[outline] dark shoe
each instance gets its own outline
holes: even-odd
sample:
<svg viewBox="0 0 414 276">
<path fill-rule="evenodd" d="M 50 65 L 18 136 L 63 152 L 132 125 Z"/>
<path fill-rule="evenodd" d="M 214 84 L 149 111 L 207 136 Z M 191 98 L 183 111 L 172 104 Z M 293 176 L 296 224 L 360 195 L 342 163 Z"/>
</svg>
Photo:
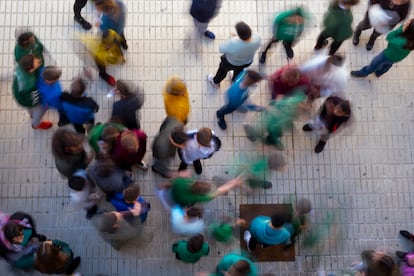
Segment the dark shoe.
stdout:
<svg viewBox="0 0 414 276">
<path fill-rule="evenodd" d="M 361 71 L 351 71 L 351 75 L 354 77 L 366 77 L 367 75 L 362 73 Z"/>
<path fill-rule="evenodd" d="M 218 121 L 217 122 L 220 128 L 220 129 L 224 130 L 228 127 L 227 126 L 226 122 L 224 118 L 217 117 Z"/>
<path fill-rule="evenodd" d="M 326 144 L 326 143 L 327 142 L 320 140 L 319 141 L 315 148 L 315 153 L 318 153 L 322 152 Z"/>
<path fill-rule="evenodd" d="M 122 48 L 126 50 L 128 49 L 128 44 L 127 46 L 126 40 L 124 40 L 120 43 Z"/>
<path fill-rule="evenodd" d="M 405 230 L 400 230 L 400 232 L 399 233 L 405 238 L 412 242 L 414 242 L 414 235 L 411 233 Z"/>
<path fill-rule="evenodd" d="M 215 34 L 212 32 L 207 30 L 207 31 L 204 32 L 204 35 L 208 38 L 214 40 L 215 38 Z"/>
<path fill-rule="evenodd" d="M 186 163 L 182 162 L 181 162 L 179 166 L 178 171 L 186 170 L 188 166 Z"/>
<path fill-rule="evenodd" d="M 98 205 L 95 205 L 89 209 L 87 209 L 86 215 L 86 219 L 89 220 L 96 214 L 98 209 L 97 206 Z"/>
<path fill-rule="evenodd" d="M 397 251 L 395 253 L 397 257 L 401 260 L 404 260 L 407 254 L 407 252 Z"/>
<path fill-rule="evenodd" d="M 305 124 L 302 129 L 303 131 L 307 131 L 308 132 L 313 130 L 311 126 L 309 125 L 311 124 Z"/>
<path fill-rule="evenodd" d="M 170 178 L 170 176 L 163 172 L 158 170 L 154 165 L 151 167 L 152 171 L 165 178 Z"/>
<path fill-rule="evenodd" d="M 78 17 L 76 16 L 75 15 L 74 20 L 81 25 L 83 29 L 88 30 L 90 30 L 92 27 L 92 25 L 82 17 Z"/>
<path fill-rule="evenodd" d="M 374 72 L 375 76 L 378 78 L 379 78 L 384 74 L 382 73 Z"/>
<path fill-rule="evenodd" d="M 294 57 L 294 53 L 292 48 L 290 46 L 283 42 L 283 45 L 284 47 L 288 58 L 291 59 Z"/>
<path fill-rule="evenodd" d="M 372 39 L 372 38 L 371 36 L 366 46 L 366 48 L 368 51 L 372 50 L 373 46 L 374 46 L 375 42 L 376 39 Z"/>
<path fill-rule="evenodd" d="M 356 30 L 354 34 L 353 39 L 352 41 L 353 45 L 358 45 L 359 43 L 359 39 L 361 32 L 362 31 Z"/>
<path fill-rule="evenodd" d="M 196 173 L 196 174 L 200 175 L 202 172 L 202 166 L 200 160 L 197 160 L 193 162 L 194 169 Z"/>
<path fill-rule="evenodd" d="M 260 64 L 264 64 L 266 61 L 266 54 L 267 53 L 263 52 L 260 57 L 259 62 Z"/>
</svg>

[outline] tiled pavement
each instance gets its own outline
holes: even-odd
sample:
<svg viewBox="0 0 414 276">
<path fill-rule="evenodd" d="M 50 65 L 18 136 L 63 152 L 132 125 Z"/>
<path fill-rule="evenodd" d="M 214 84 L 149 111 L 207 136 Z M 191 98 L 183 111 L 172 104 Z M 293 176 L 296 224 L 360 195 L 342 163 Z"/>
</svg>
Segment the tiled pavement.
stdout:
<svg viewBox="0 0 414 276">
<path fill-rule="evenodd" d="M 297 257 L 295 263 L 260 263 L 259 270 L 263 273 L 271 272 L 275 275 L 315 275 L 319 268 L 332 272 L 340 272 L 353 261 L 358 259 L 359 252 L 365 249 L 406 250 L 410 248 L 398 235 L 398 229 L 414 230 L 413 209 L 414 186 L 412 186 L 414 145 L 412 141 L 414 106 L 411 94 L 414 86 L 413 71 L 414 57 L 410 56 L 381 78 L 352 79 L 346 92 L 352 101 L 355 120 L 351 127 L 329 141 L 325 151 L 318 155 L 312 152 L 317 137 L 303 134 L 301 126 L 311 114 L 304 114 L 296 121 L 294 130 L 283 138 L 287 150 L 289 169 L 282 173 L 272 173 L 273 189 L 252 194 L 236 191 L 221 197 L 206 205 L 206 219 L 210 221 L 218 219 L 224 214 L 237 215 L 239 203 L 284 203 L 302 195 L 311 199 L 314 206 L 313 227 L 320 226 L 329 209 L 336 214 L 331 233 L 315 248 L 309 250 L 297 245 Z M 37 221 L 40 233 L 69 242 L 83 261 L 79 269 L 85 275 L 191 275 L 200 270 L 212 271 L 222 254 L 239 248 L 238 242 L 228 246 L 213 243 L 210 255 L 193 266 L 177 262 L 170 250 L 172 243 L 179 238 L 171 232 L 168 218 L 155 195 L 154 188 L 164 180 L 150 172 L 136 174 L 145 196 L 153 206 L 147 222 L 148 239 L 133 242 L 118 252 L 100 240 L 81 212 L 71 210 L 68 204 L 68 191 L 65 181 L 55 169 L 50 146 L 51 136 L 56 127 L 48 131 L 35 131 L 30 128 L 28 114 L 16 105 L 11 95 L 15 28 L 28 27 L 34 31 L 50 52 L 55 63 L 63 68 L 62 85 L 67 88 L 71 79 L 81 71 L 86 55 L 76 41 L 76 34 L 83 31 L 73 22 L 72 0 L 0 0 L 0 7 L 0 200 L 0 210 L 7 212 L 22 210 L 32 213 Z M 238 20 L 244 20 L 266 40 L 270 38 L 273 13 L 301 4 L 308 6 L 314 17 L 304 37 L 295 48 L 294 63 L 300 63 L 310 56 L 328 0 L 300 1 L 278 0 L 224 0 L 219 14 L 211 23 L 211 29 L 218 36 L 215 42 L 188 38 L 192 28 L 191 18 L 188 14 L 190 0 L 125 0 L 129 11 L 125 33 L 129 43 L 126 65 L 108 69 L 118 78 L 137 81 L 145 90 L 146 99 L 142 113 L 142 127 L 151 142 L 164 116 L 161 93 L 165 81 L 172 73 L 182 76 L 188 85 L 192 107 L 191 118 L 187 128 L 206 126 L 214 128 L 223 141 L 223 147 L 213 158 L 205 161 L 202 179 L 211 179 L 215 176 L 230 178 L 237 169 L 236 161 L 246 154 L 262 153 L 275 150 L 266 147 L 253 145 L 243 136 L 242 123 L 251 119 L 255 114 L 234 114 L 228 117 L 229 129 L 221 132 L 215 122 L 215 111 L 223 102 L 222 93 L 214 93 L 205 81 L 207 74 L 215 71 L 219 62 L 218 45 L 234 31 L 233 26 Z M 345 54 L 350 68 L 355 69 L 367 64 L 385 45 L 384 37 L 380 38 L 371 52 L 367 52 L 364 46 L 369 34 L 363 33 L 360 46 L 354 47 L 349 40 L 341 48 L 339 53 Z M 100 80 L 95 72 L 88 94 L 96 98 L 101 108 L 96 121 L 107 121 L 113 100 L 104 96 L 110 88 Z M 268 74 L 287 62 L 283 48 L 279 45 L 272 50 L 265 70 Z M 264 81 L 256 90 L 253 101 L 265 104 L 270 96 Z M 362 1 L 354 10 L 355 23 L 361 19 L 366 7 L 366 1 Z M 92 21 L 94 17 L 94 6 L 90 2 L 83 14 Z M 51 112 L 46 116 L 57 123 L 57 115 Z M 2 265 L 1 275 L 13 275 Z M 151 163 L 150 146 L 144 159 Z M 229 85 L 227 80 L 221 92 Z M 252 66 L 257 67 L 257 57 Z"/>
</svg>

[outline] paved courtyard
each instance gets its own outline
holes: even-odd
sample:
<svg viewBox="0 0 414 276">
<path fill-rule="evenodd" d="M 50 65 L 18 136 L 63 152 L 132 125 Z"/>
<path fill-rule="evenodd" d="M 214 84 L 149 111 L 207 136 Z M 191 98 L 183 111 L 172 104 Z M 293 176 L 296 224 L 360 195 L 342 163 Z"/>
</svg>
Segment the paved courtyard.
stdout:
<svg viewBox="0 0 414 276">
<path fill-rule="evenodd" d="M 240 204 L 259 203 L 290 203 L 296 198 L 304 196 L 312 200 L 314 209 L 311 219 L 311 227 L 323 227 L 328 213 L 334 213 L 333 225 L 317 246 L 303 249 L 300 240 L 296 246 L 296 262 L 258 263 L 259 272 L 277 275 L 316 275 L 319 270 L 341 274 L 351 262 L 359 259 L 359 253 L 365 249 L 380 249 L 391 252 L 410 249 L 410 245 L 401 239 L 398 233 L 400 229 L 414 230 L 413 200 L 414 110 L 413 90 L 414 86 L 414 56 L 412 55 L 379 79 L 374 76 L 363 79 L 351 79 L 346 93 L 353 103 L 354 120 L 351 126 L 329 141 L 324 151 L 318 155 L 313 152 L 318 137 L 303 133 L 302 126 L 317 110 L 318 104 L 307 114 L 301 115 L 296 121 L 293 131 L 283 137 L 289 167 L 284 173 L 271 173 L 272 189 L 257 191 L 252 195 L 238 189 L 218 198 L 205 206 L 205 217 L 208 222 L 215 221 L 226 215 L 238 216 Z M 15 29 L 31 28 L 49 51 L 52 58 L 45 61 L 63 68 L 62 85 L 67 89 L 71 80 L 86 66 L 93 65 L 77 41 L 77 34 L 85 32 L 73 21 L 72 0 L 0 0 L 0 210 L 9 213 L 20 210 L 32 213 L 42 234 L 68 242 L 76 254 L 83 258 L 78 270 L 87 276 L 100 274 L 117 276 L 140 275 L 148 276 L 192 275 L 201 270 L 214 271 L 216 263 L 227 252 L 241 250 L 238 241 L 228 246 L 212 242 L 210 255 L 194 265 L 183 264 L 175 260 L 170 247 L 180 237 L 173 234 L 170 228 L 168 214 L 163 210 L 154 189 L 165 180 L 151 172 L 135 171 L 143 196 L 152 202 L 144 237 L 133 241 L 117 252 L 101 240 L 81 211 L 74 211 L 68 206 L 69 193 L 65 179 L 56 170 L 51 152 L 51 137 L 57 126 L 57 115 L 50 111 L 46 117 L 56 123 L 50 131 L 40 131 L 31 129 L 28 114 L 13 101 L 11 90 L 14 62 Z M 307 6 L 314 17 L 303 38 L 295 48 L 295 57 L 292 62 L 299 64 L 312 55 L 322 16 L 328 5 L 328 0 L 224 0 L 218 16 L 211 22 L 210 28 L 217 36 L 216 41 L 199 40 L 191 36 L 192 20 L 188 13 L 191 0 L 124 0 L 129 10 L 125 32 L 129 45 L 125 65 L 109 68 L 109 72 L 119 79 L 133 80 L 144 88 L 146 98 L 141 114 L 141 127 L 150 136 L 145 161 L 152 163 L 151 142 L 165 116 L 161 92 L 165 82 L 172 73 L 180 76 L 187 82 L 192 108 L 188 129 L 206 126 L 214 129 L 223 142 L 222 149 L 210 159 L 203 162 L 204 170 L 200 178 L 205 180 L 230 179 L 240 167 L 240 160 L 250 154 L 267 154 L 277 149 L 251 143 L 245 138 L 242 125 L 253 119 L 256 113 L 227 115 L 228 129 L 222 132 L 216 124 L 215 112 L 223 102 L 223 93 L 230 83 L 228 79 L 222 84 L 221 92 L 214 92 L 206 81 L 206 76 L 216 71 L 220 58 L 217 47 L 234 32 L 234 24 L 242 19 L 262 36 L 264 44 L 271 36 L 271 23 L 275 13 L 300 4 Z M 386 46 L 384 37 L 379 38 L 371 52 L 364 49 L 370 33 L 363 32 L 360 45 L 356 47 L 348 40 L 337 53 L 346 55 L 349 69 L 358 69 L 366 64 Z M 108 121 L 114 99 L 108 99 L 105 95 L 111 88 L 94 73 L 88 92 L 101 105 L 96 122 Z M 264 71 L 269 74 L 288 62 L 282 45 L 271 48 Z M 254 91 L 253 102 L 265 105 L 270 98 L 267 83 L 263 82 Z M 364 16 L 367 0 L 354 7 L 354 26 Z M 91 1 L 83 12 L 88 21 L 94 22 L 95 10 Z M 1 264 L 0 275 L 23 274 L 9 271 L 7 265 Z M 258 68 L 258 56 L 251 67 Z"/>
</svg>

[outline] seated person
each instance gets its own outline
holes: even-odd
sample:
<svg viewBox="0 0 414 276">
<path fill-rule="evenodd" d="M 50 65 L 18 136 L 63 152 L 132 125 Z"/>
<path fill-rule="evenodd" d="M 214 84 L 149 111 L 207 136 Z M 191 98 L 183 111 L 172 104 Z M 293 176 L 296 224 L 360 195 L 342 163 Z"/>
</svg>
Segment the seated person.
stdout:
<svg viewBox="0 0 414 276">
<path fill-rule="evenodd" d="M 134 215 L 134 217 L 139 216 L 143 224 L 147 218 L 147 216 L 150 209 L 150 204 L 143 199 L 140 195 L 140 189 L 138 185 L 132 185 L 122 190 L 124 191 L 113 194 L 110 200 L 113 205 L 118 212 L 127 211 L 131 211 Z"/>
<path fill-rule="evenodd" d="M 171 210 L 171 223 L 173 232 L 177 234 L 186 235 L 193 235 L 198 234 L 203 232 L 204 228 L 204 222 L 202 218 L 202 209 L 199 207 L 194 207 L 184 208 L 176 204 Z"/>
<path fill-rule="evenodd" d="M 181 261 L 185 263 L 195 263 L 203 256 L 208 256 L 210 249 L 202 234 L 197 235 L 193 236 L 187 241 L 185 240 L 181 240 L 173 244 L 172 249 L 173 253 L 175 253 L 176 259 Z"/>
</svg>

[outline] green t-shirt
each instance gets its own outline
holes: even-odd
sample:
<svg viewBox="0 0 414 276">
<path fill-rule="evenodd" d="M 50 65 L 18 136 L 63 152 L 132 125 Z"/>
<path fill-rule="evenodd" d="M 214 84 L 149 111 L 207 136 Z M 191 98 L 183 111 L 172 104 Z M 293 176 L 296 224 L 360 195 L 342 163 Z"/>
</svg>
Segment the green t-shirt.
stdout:
<svg viewBox="0 0 414 276">
<path fill-rule="evenodd" d="M 23 70 L 20 66 L 17 66 L 14 75 L 13 85 L 12 87 L 13 95 L 18 104 L 25 107 L 33 107 L 40 103 L 40 96 L 37 90 L 36 84 L 38 78 L 39 70 L 32 73 L 27 72 Z"/>
<path fill-rule="evenodd" d="M 241 260 L 247 261 L 249 263 L 250 267 L 250 272 L 245 276 L 257 276 L 258 274 L 257 269 L 253 262 L 249 259 L 246 257 L 233 253 L 229 253 L 223 257 L 217 266 L 217 276 L 224 276 L 224 273 L 230 269 L 234 264 Z"/>
<path fill-rule="evenodd" d="M 226 223 L 222 223 L 218 224 L 214 223 L 210 225 L 210 228 L 212 236 L 218 241 L 223 242 L 230 242 L 233 236 L 233 226 L 230 224 Z"/>
<path fill-rule="evenodd" d="M 22 57 L 26 55 L 30 55 L 31 54 L 41 59 L 41 64 L 44 65 L 44 59 L 43 55 L 44 47 L 42 43 L 38 40 L 36 36 L 35 37 L 35 43 L 29 47 L 24 48 L 17 44 L 14 49 L 15 59 L 16 62 L 19 62 Z"/>
<path fill-rule="evenodd" d="M 388 42 L 386 49 L 384 49 L 384 54 L 390 61 L 394 62 L 398 62 L 402 60 L 408 56 L 411 51 L 409 49 L 405 49 L 404 47 L 407 43 L 407 39 L 401 36 L 403 32 L 402 28 L 402 24 L 401 26 L 387 35 L 386 39 Z"/>
<path fill-rule="evenodd" d="M 173 244 L 172 249 L 173 253 L 176 253 L 176 258 L 186 263 L 194 263 L 198 261 L 202 256 L 206 256 L 208 255 L 210 250 L 208 245 L 205 241 L 202 246 L 202 247 L 198 252 L 194 253 L 189 252 L 187 248 L 188 241 L 184 240 L 182 240 Z"/>
<path fill-rule="evenodd" d="M 106 126 L 111 126 L 115 127 L 118 131 L 122 132 L 127 128 L 121 124 L 108 122 L 110 123 L 96 124 L 88 133 L 88 140 L 89 144 L 96 153 L 99 153 L 99 147 L 98 143 L 101 138 L 102 134 Z"/>
<path fill-rule="evenodd" d="M 209 201 L 213 199 L 211 193 L 201 195 L 195 194 L 191 191 L 191 187 L 196 182 L 190 178 L 179 177 L 172 180 L 171 193 L 174 201 L 178 204 L 182 206 L 189 206 L 199 202 L 205 202 Z"/>
</svg>

